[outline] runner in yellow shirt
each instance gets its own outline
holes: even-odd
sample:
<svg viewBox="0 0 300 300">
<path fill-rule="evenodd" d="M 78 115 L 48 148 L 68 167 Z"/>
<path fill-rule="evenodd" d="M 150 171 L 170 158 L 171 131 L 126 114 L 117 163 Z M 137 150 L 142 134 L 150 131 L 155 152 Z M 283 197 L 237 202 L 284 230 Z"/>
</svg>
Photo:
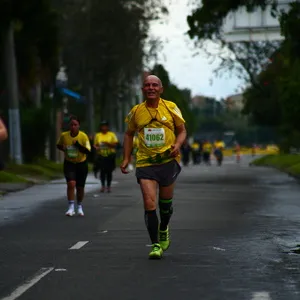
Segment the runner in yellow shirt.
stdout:
<svg viewBox="0 0 300 300">
<path fill-rule="evenodd" d="M 145 213 L 145 221 L 152 244 L 152 249 L 149 254 L 149 258 L 154 259 L 160 259 L 164 251 L 168 249 L 170 242 L 168 225 L 173 211 L 172 202 L 175 181 L 181 170 L 179 163 L 181 146 L 186 138 L 185 122 L 178 107 L 173 102 L 164 100 L 160 97 L 163 91 L 161 80 L 154 75 L 150 75 L 144 81 L 142 90 L 146 100 L 142 103 L 133 107 L 126 119 L 128 127 L 124 137 L 124 154 L 123 161 L 120 167 L 122 172 L 126 174 L 133 146 L 133 138 L 136 131 L 138 135 L 139 145 L 136 158 L 136 174 L 137 180 L 140 185 L 143 197 Z M 159 223 L 156 211 L 156 206 L 157 188 L 159 188 L 159 197 L 160 225 Z"/>
<path fill-rule="evenodd" d="M 211 152 L 213 147 L 211 143 L 210 142 L 206 140 L 205 142 L 204 140 L 203 147 L 203 160 L 205 164 L 210 165 L 211 165 L 210 156 L 211 156 Z"/>
<path fill-rule="evenodd" d="M 97 152 L 96 161 L 94 165 L 94 172 L 97 173 L 97 170 L 100 170 L 100 174 L 101 186 L 100 192 L 104 192 L 106 190 L 109 194 L 111 191 L 111 184 L 113 175 L 112 174 L 115 169 L 116 165 L 116 147 L 118 143 L 118 139 L 115 133 L 109 130 L 109 121 L 102 121 L 100 125 L 100 132 L 95 135 L 94 142 L 94 146 Z"/>
<path fill-rule="evenodd" d="M 77 212 L 79 216 L 84 216 L 83 208 L 82 207 L 82 203 L 84 196 L 84 189 L 88 171 L 87 155 L 91 152 L 91 148 L 88 136 L 84 132 L 80 131 L 80 120 L 75 116 L 71 116 L 69 122 L 70 130 L 62 133 L 57 143 L 57 148 L 64 152 L 65 156 L 64 163 L 64 173 L 67 183 L 67 194 L 69 205 L 68 211 L 66 213 L 67 216 L 73 216 L 75 213 L 74 202 L 75 204 L 75 188 L 76 186 L 77 206 Z"/>
<path fill-rule="evenodd" d="M 214 154 L 217 161 L 217 163 L 220 167 L 221 166 L 223 159 L 223 152 L 225 148 L 225 143 L 221 140 L 219 139 L 215 141 L 214 146 Z"/>
<path fill-rule="evenodd" d="M 199 141 L 197 140 L 196 140 L 192 143 L 191 147 L 192 151 L 192 154 L 193 164 L 196 165 L 200 164 L 201 160 L 201 145 Z"/>
</svg>

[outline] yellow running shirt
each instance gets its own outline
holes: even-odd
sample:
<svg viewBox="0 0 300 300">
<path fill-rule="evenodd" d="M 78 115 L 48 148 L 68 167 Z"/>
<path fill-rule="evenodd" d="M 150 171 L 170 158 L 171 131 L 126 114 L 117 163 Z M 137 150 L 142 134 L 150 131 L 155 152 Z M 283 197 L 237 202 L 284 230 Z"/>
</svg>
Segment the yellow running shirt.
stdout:
<svg viewBox="0 0 300 300">
<path fill-rule="evenodd" d="M 191 147 L 193 150 L 194 151 L 199 151 L 200 147 L 200 144 L 196 142 L 194 142 L 191 146 Z"/>
<path fill-rule="evenodd" d="M 136 136 L 134 136 L 133 141 L 133 148 L 138 148 L 139 144 L 138 137 Z"/>
<path fill-rule="evenodd" d="M 99 155 L 104 156 L 108 156 L 114 153 L 116 153 L 116 149 L 102 143 L 118 143 L 118 141 L 117 137 L 114 132 L 108 131 L 107 133 L 103 133 L 101 132 L 96 134 L 94 140 L 94 145 L 99 146 L 100 146 L 100 148 L 97 152 Z"/>
<path fill-rule="evenodd" d="M 128 129 L 131 131 L 136 131 L 138 135 L 138 148 L 136 162 L 136 167 L 141 167 L 158 164 L 162 164 L 170 161 L 174 158 L 170 157 L 171 146 L 175 143 L 176 139 L 175 132 L 175 128 L 185 123 L 180 110 L 174 102 L 164 100 L 160 99 L 157 109 L 146 106 L 146 101 L 133 107 L 125 120 L 128 124 Z M 180 154 L 175 159 L 179 162 L 180 160 Z"/>
<path fill-rule="evenodd" d="M 221 149 L 222 151 L 225 147 L 225 143 L 222 141 L 218 141 L 220 142 L 215 142 L 214 146 L 215 146 L 216 149 Z"/>
<path fill-rule="evenodd" d="M 87 155 L 84 153 L 80 152 L 78 148 L 73 144 L 77 141 L 78 141 L 78 143 L 90 151 L 91 151 L 91 147 L 90 142 L 88 137 L 84 132 L 80 131 L 76 137 L 72 137 L 69 131 L 62 133 L 57 143 L 57 145 L 62 145 L 66 146 L 65 157 L 66 160 L 75 163 L 83 162 L 87 159 Z"/>
<path fill-rule="evenodd" d="M 212 148 L 212 145 L 209 143 L 204 143 L 203 146 L 203 151 L 206 152 L 211 152 Z"/>
</svg>

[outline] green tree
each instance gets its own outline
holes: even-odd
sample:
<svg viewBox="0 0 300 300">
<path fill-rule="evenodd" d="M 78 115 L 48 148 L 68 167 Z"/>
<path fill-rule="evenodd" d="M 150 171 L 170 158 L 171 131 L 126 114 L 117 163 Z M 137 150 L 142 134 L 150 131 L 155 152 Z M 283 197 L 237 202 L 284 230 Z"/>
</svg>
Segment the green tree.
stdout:
<svg viewBox="0 0 300 300">
<path fill-rule="evenodd" d="M 3 52 L 6 33 L 11 22 L 15 24 L 15 43 L 20 89 L 21 94 L 24 98 L 28 98 L 28 94 L 31 88 L 35 85 L 36 81 L 41 79 L 44 85 L 49 85 L 53 76 L 53 72 L 57 69 L 58 55 L 58 34 L 57 13 L 52 10 L 50 0 L 42 0 L 18 1 L 14 0 L 10 1 L 5 0 L 1 0 L 0 3 L 1 8 L 0 13 L 0 55 L 3 56 Z"/>
<path fill-rule="evenodd" d="M 278 47 L 281 42 L 275 41 L 252 41 L 230 42 L 226 42 L 222 30 L 223 23 L 228 14 L 236 11 L 242 7 L 246 7 L 249 12 L 258 7 L 265 8 L 267 4 L 272 4 L 272 14 L 276 15 L 276 0 L 216 0 L 212 1 L 208 0 L 204 0 L 199 3 L 199 7 L 192 12 L 187 18 L 189 29 L 188 33 L 190 37 L 201 50 L 205 50 L 207 46 L 207 39 L 219 45 L 220 49 L 218 53 L 214 54 L 206 50 L 207 54 L 211 57 L 221 59 L 220 66 L 215 70 L 217 75 L 222 75 L 223 70 L 235 72 L 239 77 L 247 82 L 251 82 L 252 86 L 256 84 L 256 75 L 268 62 L 268 58 Z"/>
<path fill-rule="evenodd" d="M 141 77 L 143 67 L 148 55 L 145 51 L 145 45 L 149 40 L 149 26 L 151 20 L 159 18 L 168 11 L 158 0 L 135 0 L 131 1 L 119 0 L 90 1 L 74 0 L 66 0 L 60 1 L 52 0 L 55 5 L 61 12 L 62 17 L 59 24 L 65 29 L 61 32 L 62 54 L 64 63 L 68 66 L 68 72 L 71 86 L 75 88 L 83 94 L 87 96 L 87 90 L 90 86 L 94 89 L 96 109 L 101 118 L 109 116 L 111 110 L 117 103 L 120 94 L 123 100 L 132 98 L 132 88 Z"/>
<path fill-rule="evenodd" d="M 36 110 L 35 103 L 36 98 L 33 92 L 37 85 L 37 83 L 41 83 L 41 88 L 49 88 L 58 65 L 58 29 L 57 14 L 52 8 L 50 0 L 31 0 L 25 1 L 9 0 L 0 0 L 0 54 L 2 58 L 4 57 L 4 53 L 6 38 L 10 24 L 14 25 L 15 48 L 17 65 L 20 101 L 22 140 L 23 154 L 26 162 L 39 155 L 44 155 L 45 151 L 45 141 L 47 137 L 49 109 L 42 108 Z M 2 110 L 4 118 L 8 121 L 8 109 L 9 101 L 6 91 L 4 60 L 2 59 L 0 65 L 2 70 L 0 80 L 0 87 L 1 91 L 0 108 Z M 39 139 L 37 139 L 33 132 L 39 134 Z M 31 137 L 35 138 L 34 143 Z"/>
<path fill-rule="evenodd" d="M 271 58 L 271 64 L 259 74 L 258 79 L 260 88 L 253 86 L 247 89 L 245 93 L 246 101 L 244 112 L 252 117 L 254 121 L 258 124 L 270 125 L 276 129 L 282 136 L 281 144 L 284 151 L 288 151 L 290 146 L 300 147 L 299 139 L 300 133 L 299 117 L 300 109 L 299 97 L 300 79 L 300 59 L 299 55 L 300 47 L 300 41 L 298 33 L 300 28 L 300 22 L 299 18 L 300 8 L 300 3 L 290 3 L 291 9 L 287 12 L 282 14 L 280 21 L 282 33 L 285 38 L 280 48 Z"/>
</svg>

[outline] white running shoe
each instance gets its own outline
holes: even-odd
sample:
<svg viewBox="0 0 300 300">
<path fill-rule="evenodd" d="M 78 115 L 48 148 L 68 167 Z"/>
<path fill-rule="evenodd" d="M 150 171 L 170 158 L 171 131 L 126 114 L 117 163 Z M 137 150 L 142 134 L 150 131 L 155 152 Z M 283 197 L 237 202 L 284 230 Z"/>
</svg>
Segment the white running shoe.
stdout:
<svg viewBox="0 0 300 300">
<path fill-rule="evenodd" d="M 75 213 L 74 206 L 69 206 L 69 208 L 67 212 L 66 211 L 66 216 L 67 216 L 71 217 L 75 215 Z"/>
<path fill-rule="evenodd" d="M 77 212 L 78 215 L 82 217 L 84 216 L 84 212 L 83 211 L 82 206 L 79 206 Z"/>
</svg>

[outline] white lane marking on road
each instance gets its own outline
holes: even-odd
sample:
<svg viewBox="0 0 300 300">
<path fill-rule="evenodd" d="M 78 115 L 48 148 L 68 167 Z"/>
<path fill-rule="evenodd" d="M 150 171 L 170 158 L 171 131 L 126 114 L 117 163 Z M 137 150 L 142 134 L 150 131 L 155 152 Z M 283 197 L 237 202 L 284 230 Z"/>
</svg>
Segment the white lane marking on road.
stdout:
<svg viewBox="0 0 300 300">
<path fill-rule="evenodd" d="M 254 292 L 252 296 L 251 300 L 271 300 L 271 297 L 269 292 Z"/>
<path fill-rule="evenodd" d="M 223 248 L 217 247 L 213 247 L 213 250 L 220 251 L 227 251 Z"/>
<path fill-rule="evenodd" d="M 58 272 L 65 272 L 68 270 L 63 268 L 62 268 L 58 268 L 53 271 Z"/>
<path fill-rule="evenodd" d="M 54 268 L 52 267 L 50 268 L 43 268 L 38 271 L 34 276 L 29 279 L 23 284 L 18 287 L 9 295 L 1 299 L 2 300 L 14 300 L 18 298 L 29 289 L 37 283 L 44 277 L 50 273 Z"/>
<path fill-rule="evenodd" d="M 71 250 L 76 250 L 80 249 L 88 243 L 90 241 L 80 241 L 78 242 L 68 249 Z"/>
</svg>

